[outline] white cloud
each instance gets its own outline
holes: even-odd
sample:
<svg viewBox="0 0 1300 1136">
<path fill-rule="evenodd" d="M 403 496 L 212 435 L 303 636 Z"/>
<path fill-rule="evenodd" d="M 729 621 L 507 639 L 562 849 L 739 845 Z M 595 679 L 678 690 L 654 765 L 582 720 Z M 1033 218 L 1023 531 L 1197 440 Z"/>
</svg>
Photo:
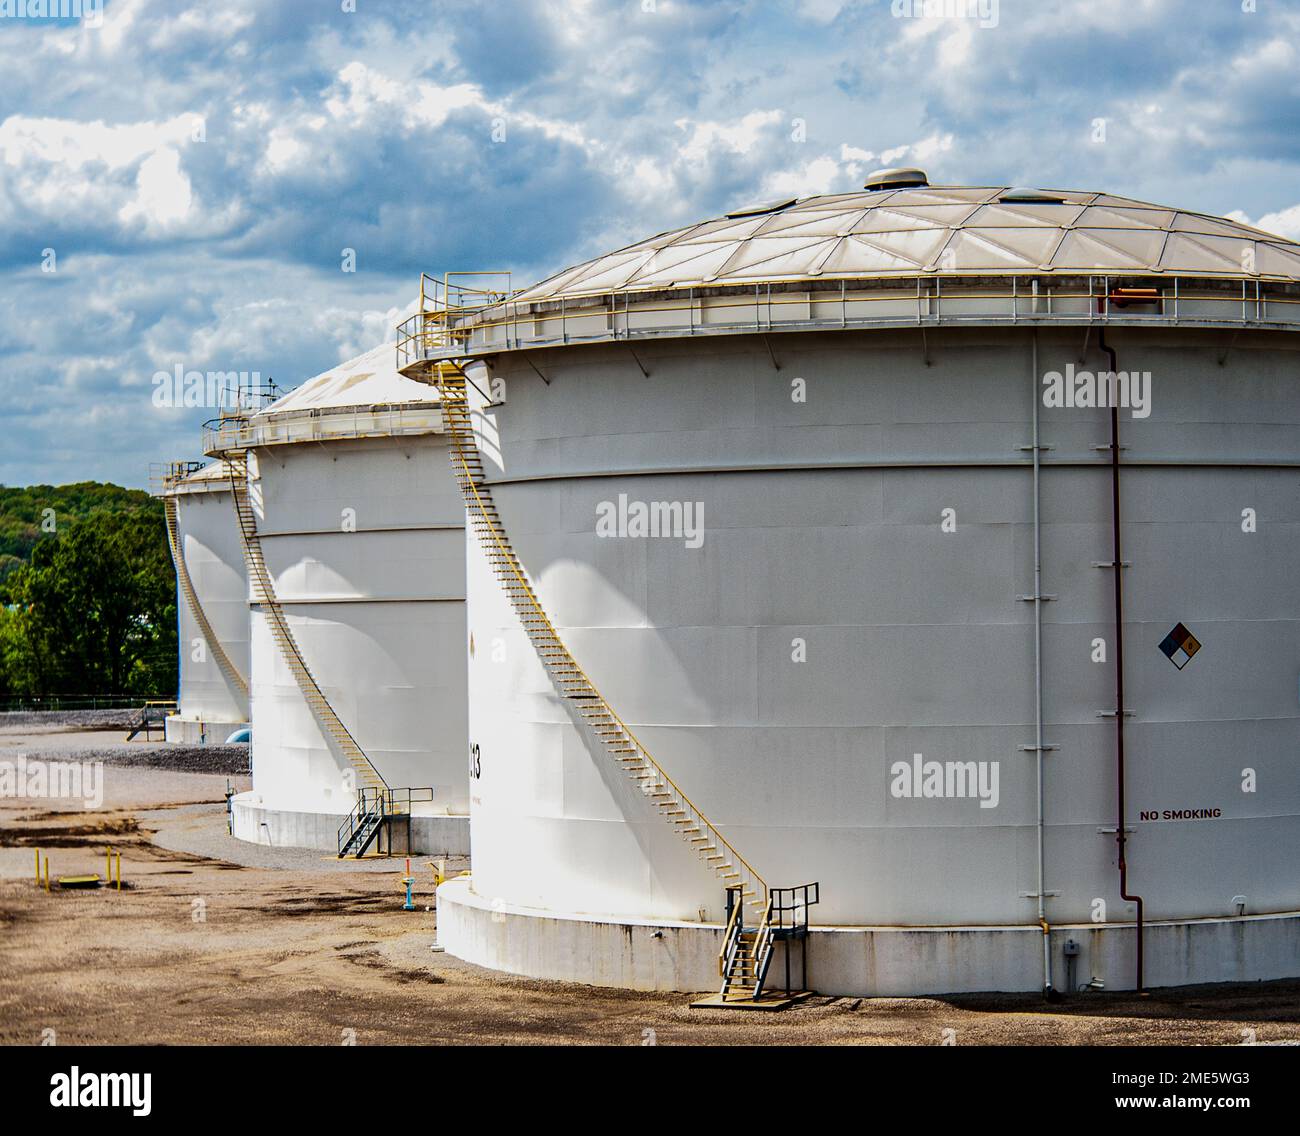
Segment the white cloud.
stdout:
<svg viewBox="0 0 1300 1136">
<path fill-rule="evenodd" d="M 336 76 L 347 94 L 335 94 L 325 99 L 325 107 L 334 118 L 350 125 L 367 125 L 384 118 L 398 121 L 405 128 L 441 126 L 454 111 L 470 107 L 486 110 L 489 106 L 479 87 L 466 83 L 443 86 L 425 80 L 414 85 L 379 72 L 358 61 L 352 61 L 342 68 Z"/>
<path fill-rule="evenodd" d="M 6 166 L 17 167 L 33 161 L 57 164 L 76 172 L 90 162 L 101 162 L 111 170 L 121 169 L 164 147 L 188 140 L 201 118 L 192 114 L 182 114 L 167 120 L 110 125 L 99 119 L 91 122 L 53 118 L 34 118 L 13 114 L 0 123 L 0 154 Z"/>
<path fill-rule="evenodd" d="M 685 118 L 677 119 L 674 124 L 679 130 L 687 134 L 687 140 L 677 148 L 679 154 L 685 161 L 696 162 L 706 159 L 712 151 L 720 149 L 742 154 L 750 153 L 765 129 L 779 123 L 783 116 L 779 110 L 755 111 L 748 113 L 738 120 L 730 122 L 714 121 L 695 121 Z"/>
<path fill-rule="evenodd" d="M 490 119 L 501 119 L 508 129 L 518 127 L 539 132 L 548 139 L 561 139 L 589 149 L 593 147 L 578 124 L 546 117 L 529 110 L 514 109 L 510 101 L 488 99 L 479 86 L 469 83 L 442 85 L 426 80 L 411 82 L 381 73 L 359 61 L 352 61 L 339 71 L 337 78 L 346 90 L 346 96 L 335 93 L 325 100 L 325 107 L 334 119 L 355 126 L 374 125 L 386 121 L 399 123 L 405 131 L 442 127 L 456 111 L 471 109 Z"/>
<path fill-rule="evenodd" d="M 846 6 L 847 0 L 800 0 L 799 7 L 800 14 L 820 24 L 830 24 Z"/>
<path fill-rule="evenodd" d="M 764 196 L 802 196 L 842 192 L 858 188 L 870 165 L 894 165 L 905 159 L 919 164 L 950 150 L 954 141 L 952 134 L 935 135 L 887 149 L 878 154 L 845 144 L 840 145 L 839 160 L 829 155 L 822 155 L 790 168 L 775 171 L 766 177 L 763 184 Z"/>
<path fill-rule="evenodd" d="M 767 176 L 763 182 L 762 197 L 805 196 L 835 192 L 843 192 L 845 188 L 841 166 L 833 157 L 821 156 L 792 169 L 777 171 Z"/>
<path fill-rule="evenodd" d="M 1294 241 L 1300 241 L 1300 203 L 1281 210 L 1262 215 L 1258 220 L 1251 220 L 1247 214 L 1239 210 L 1230 211 L 1226 216 L 1242 223 Z"/>
<path fill-rule="evenodd" d="M 254 23 L 254 12 L 223 4 L 211 4 L 185 10 L 171 18 L 162 18 L 149 38 L 149 47 L 154 50 L 169 50 L 188 42 L 207 42 L 213 39 L 227 40 L 246 30 Z M 106 5 L 106 10 L 111 10 L 116 3 Z"/>
<path fill-rule="evenodd" d="M 143 220 L 146 228 L 165 229 L 185 220 L 190 213 L 193 197 L 190 180 L 181 167 L 179 154 L 172 147 L 165 147 L 152 154 L 141 163 L 136 179 L 136 196 L 119 210 L 119 219 L 126 225 L 138 219 Z"/>
<path fill-rule="evenodd" d="M 51 228 L 102 227 L 134 228 L 151 238 L 176 229 L 192 218 L 196 201 L 190 180 L 182 165 L 181 149 L 192 144 L 192 136 L 203 120 L 195 114 L 181 114 L 169 119 L 110 125 L 102 121 L 82 122 L 58 118 L 33 118 L 14 114 L 0 124 L 0 163 L 5 175 L 0 186 L 0 216 L 12 223 L 19 217 Z M 216 213 L 203 219 L 208 227 L 218 218 Z"/>
<path fill-rule="evenodd" d="M 100 46 L 109 54 L 115 53 L 125 44 L 130 45 L 133 27 L 146 8 L 148 0 L 114 0 L 104 5 L 102 27 L 98 28 L 82 27 L 76 32 L 87 45 Z"/>
<path fill-rule="evenodd" d="M 1300 206 L 1284 208 L 1300 167 L 1293 77 L 1300 62 L 1300 17 L 1278 2 L 1244 16 L 1235 0 L 1191 5 L 1181 0 L 1001 0 L 999 27 L 984 31 L 975 20 L 891 19 L 891 0 L 657 0 L 652 13 L 635 0 L 506 0 L 403 15 L 410 6 L 364 0 L 357 15 L 342 14 L 336 0 L 310 5 L 190 0 L 110 0 L 102 29 L 7 29 L 0 42 L 7 91 L 0 123 L 0 236 L 12 289 L 0 312 L 10 382 L 0 387 L 0 406 L 70 377 L 114 427 L 95 433 L 61 412 L 56 442 L 34 427 L 0 459 L 8 480 L 135 475 L 152 458 L 193 447 L 194 421 L 140 435 L 133 401 L 113 402 L 129 374 L 147 394 L 149 375 L 169 362 L 260 369 L 289 385 L 391 336 L 395 305 L 409 300 L 415 268 L 513 267 L 519 282 L 749 200 L 855 189 L 875 166 L 921 165 L 936 183 L 995 180 L 1104 189 L 1209 211 L 1237 204 L 1263 228 L 1300 238 Z M 59 305 L 58 290 L 70 283 L 111 303 Z M 59 276 L 41 276 L 31 251 L 58 245 Z M 357 247 L 361 272 L 339 273 L 338 248 Z M 1110 119 L 1107 145 L 1086 144 L 1092 118 Z M 194 119 L 180 109 L 202 113 L 208 141 L 191 139 Z M 490 145 L 493 118 L 505 120 L 506 143 Z M 791 137 L 794 117 L 806 120 L 806 143 Z"/>
</svg>

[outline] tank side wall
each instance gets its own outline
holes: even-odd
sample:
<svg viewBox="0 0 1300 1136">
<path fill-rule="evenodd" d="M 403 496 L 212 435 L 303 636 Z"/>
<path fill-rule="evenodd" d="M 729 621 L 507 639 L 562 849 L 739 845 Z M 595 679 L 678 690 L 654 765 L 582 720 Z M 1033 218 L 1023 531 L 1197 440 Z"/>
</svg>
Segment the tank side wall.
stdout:
<svg viewBox="0 0 1300 1136">
<path fill-rule="evenodd" d="M 391 786 L 435 788 L 435 810 L 463 814 L 469 809 L 466 776 L 466 704 L 463 506 L 450 472 L 445 443 L 432 437 L 277 447 L 260 452 L 253 496 L 264 554 L 280 602 L 310 670 L 339 717 Z M 345 759 L 327 742 L 273 640 L 263 612 L 254 611 L 254 790 L 273 807 L 319 813 L 346 812 L 355 802 L 354 782 Z"/>
<path fill-rule="evenodd" d="M 932 334 L 928 364 L 917 336 L 772 336 L 779 371 L 759 340 L 679 342 L 638 348 L 649 378 L 617 347 L 547 353 L 547 385 L 526 365 L 504 369 L 508 399 L 483 415 L 483 447 L 503 523 L 555 624 L 584 669 L 666 769 L 772 884 L 822 883 L 821 920 L 850 924 L 1023 923 L 1033 920 L 1036 882 L 1033 667 L 1031 422 L 1033 383 L 1027 331 Z M 1300 907 L 1300 789 L 1286 771 L 1300 738 L 1300 617 L 1291 583 L 1300 567 L 1300 388 L 1290 343 L 1232 353 L 1220 367 L 1221 343 L 1190 334 L 1114 333 L 1123 366 L 1151 371 L 1150 415 L 1122 411 L 1128 646 L 1130 861 L 1150 918 L 1227 915 L 1243 894 L 1252 913 Z M 719 918 L 723 891 L 598 748 L 546 675 L 480 551 L 469 554 L 471 739 L 482 751 L 473 812 L 476 891 L 512 904 L 650 918 Z M 1114 699 L 1110 555 L 1109 412 L 1094 407 L 1042 407 L 1046 680 L 1048 890 L 1053 920 L 1129 917 L 1115 882 Z M 627 506 L 659 502 L 696 513 L 698 531 L 638 536 Z M 1203 636 L 1204 650 L 1179 672 L 1157 647 L 1177 621 Z M 1078 367 L 1079 338 L 1043 334 L 1040 371 Z M 1247 507 L 1260 519 L 1254 533 L 1241 529 Z"/>
<path fill-rule="evenodd" d="M 231 495 L 227 492 L 178 493 L 177 497 L 179 533 L 187 569 L 209 623 L 235 668 L 247 681 L 250 667 L 250 635 L 247 574 Z M 180 715 L 187 720 L 232 723 L 248 722 L 249 710 L 246 696 L 225 677 L 184 596 L 177 588 L 180 684 Z"/>
</svg>

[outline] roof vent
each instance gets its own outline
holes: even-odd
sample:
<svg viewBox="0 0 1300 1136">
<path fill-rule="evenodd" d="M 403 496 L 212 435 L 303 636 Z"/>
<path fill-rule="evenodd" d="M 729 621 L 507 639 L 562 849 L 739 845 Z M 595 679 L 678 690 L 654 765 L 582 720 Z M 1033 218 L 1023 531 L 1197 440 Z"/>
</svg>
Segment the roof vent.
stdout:
<svg viewBox="0 0 1300 1136">
<path fill-rule="evenodd" d="M 868 176 L 863 189 L 874 191 L 878 190 L 923 187 L 929 185 L 927 174 L 923 170 L 916 168 L 887 168 L 874 171 Z"/>
<path fill-rule="evenodd" d="M 765 202 L 745 205 L 724 214 L 727 218 L 732 219 L 760 215 L 778 211 L 796 203 L 798 198 L 784 198 Z"/>
<path fill-rule="evenodd" d="M 1004 203 L 1013 203 L 1022 204 L 1029 203 L 1064 204 L 1064 198 L 1049 191 L 1025 187 L 1012 187 L 1000 194 L 998 200 Z"/>
</svg>

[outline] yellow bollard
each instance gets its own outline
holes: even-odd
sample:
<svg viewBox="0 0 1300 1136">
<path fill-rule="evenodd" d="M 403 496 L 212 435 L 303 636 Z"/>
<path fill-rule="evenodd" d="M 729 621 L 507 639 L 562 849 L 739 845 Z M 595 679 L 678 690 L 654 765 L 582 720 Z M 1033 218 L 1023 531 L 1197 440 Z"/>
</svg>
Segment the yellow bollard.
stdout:
<svg viewBox="0 0 1300 1136">
<path fill-rule="evenodd" d="M 41 887 L 41 857 L 39 848 L 34 849 L 35 855 L 35 877 L 37 886 Z"/>
<path fill-rule="evenodd" d="M 50 891 L 50 880 L 48 856 L 44 856 L 44 888 L 48 894 Z"/>
<path fill-rule="evenodd" d="M 120 851 L 115 854 L 116 864 L 116 890 L 121 891 L 121 858 Z"/>
<path fill-rule="evenodd" d="M 111 847 L 106 847 L 106 859 L 105 886 L 110 885 L 112 878 L 112 851 Z"/>
</svg>

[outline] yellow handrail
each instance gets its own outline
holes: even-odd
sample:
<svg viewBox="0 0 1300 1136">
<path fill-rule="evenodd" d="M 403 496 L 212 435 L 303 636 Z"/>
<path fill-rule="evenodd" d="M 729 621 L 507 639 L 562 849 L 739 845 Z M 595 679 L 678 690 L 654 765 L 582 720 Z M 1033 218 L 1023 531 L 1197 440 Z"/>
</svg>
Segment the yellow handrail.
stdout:
<svg viewBox="0 0 1300 1136">
<path fill-rule="evenodd" d="M 718 964 L 719 977 L 726 977 L 726 962 L 736 925 L 743 907 L 742 903 L 737 903 L 733 906 L 719 953 Z"/>
<path fill-rule="evenodd" d="M 862 292 L 851 294 L 826 290 L 824 294 L 810 292 L 793 296 L 736 292 L 737 300 L 733 303 L 721 298 L 711 298 L 707 310 L 713 312 L 737 309 L 753 309 L 820 303 L 860 304 L 943 301 L 943 292 L 906 289 L 900 286 L 915 281 L 918 285 L 946 279 L 980 279 L 982 273 L 972 272 L 968 276 L 942 277 L 900 277 L 897 288 L 880 290 L 893 293 L 884 295 Z M 695 310 L 697 298 L 684 295 L 686 303 L 654 304 L 620 308 L 614 298 L 622 293 L 601 291 L 562 296 L 556 299 L 563 302 L 587 300 L 607 296 L 611 298 L 608 304 L 593 304 L 568 311 L 531 313 L 530 318 L 546 320 L 558 319 L 562 324 L 571 319 L 589 318 L 593 316 L 625 316 L 654 315 Z M 1107 296 L 1106 291 L 1045 291 L 1038 293 L 1014 291 L 993 291 L 977 289 L 949 298 L 1022 301 L 1026 304 L 1052 304 L 1060 301 L 1095 300 Z M 1162 296 L 1159 314 L 1146 317 L 1152 321 L 1174 318 L 1173 314 L 1165 310 L 1175 299 L 1186 302 L 1214 301 L 1234 305 L 1244 302 L 1251 303 L 1298 305 L 1300 299 L 1277 295 L 1231 296 L 1219 293 L 1187 293 L 1176 297 L 1168 294 Z M 1008 313 L 1012 318 L 1046 317 L 1059 319 L 1072 318 L 1086 319 L 1090 322 L 1103 322 L 1105 318 L 1123 318 L 1113 313 L 1100 317 L 1094 311 L 1066 312 L 1021 312 L 1018 306 Z M 464 329 L 463 339 L 472 331 L 508 328 L 518 329 L 520 315 L 516 312 L 498 319 L 485 319 Z M 818 283 L 831 278 L 809 277 L 754 284 L 755 289 L 766 284 L 777 283 L 781 286 Z M 424 310 L 423 273 L 422 275 L 421 305 L 424 316 L 441 316 L 446 321 L 451 308 Z M 424 333 L 417 332 L 399 336 L 399 350 Z M 1228 275 L 1201 274 L 1196 279 L 1219 280 L 1234 280 L 1239 278 Z M 504 294 L 499 300 L 476 306 L 484 308 L 507 303 L 514 297 Z M 1287 283 L 1283 278 L 1261 277 L 1256 283 Z M 693 320 L 673 327 L 689 327 L 693 329 L 702 325 Z M 449 349 L 454 346 L 449 333 L 442 345 Z M 475 310 L 475 306 L 466 306 L 457 310 L 466 312 Z M 556 302 L 544 297 L 539 297 L 537 303 Z M 1244 319 L 1233 319 L 1232 324 L 1252 322 Z M 973 318 L 987 317 L 990 313 L 977 313 Z M 909 313 L 899 319 L 917 318 Z M 856 282 L 844 277 L 844 283 Z M 617 338 L 616 330 L 609 338 Z M 655 328 L 660 331 L 673 328 Z M 893 283 L 886 277 L 885 283 Z"/>
<path fill-rule="evenodd" d="M 756 935 L 753 954 L 755 970 L 755 981 L 759 976 L 764 952 L 770 949 L 772 934 L 771 920 L 773 904 L 770 894 Z"/>
</svg>

